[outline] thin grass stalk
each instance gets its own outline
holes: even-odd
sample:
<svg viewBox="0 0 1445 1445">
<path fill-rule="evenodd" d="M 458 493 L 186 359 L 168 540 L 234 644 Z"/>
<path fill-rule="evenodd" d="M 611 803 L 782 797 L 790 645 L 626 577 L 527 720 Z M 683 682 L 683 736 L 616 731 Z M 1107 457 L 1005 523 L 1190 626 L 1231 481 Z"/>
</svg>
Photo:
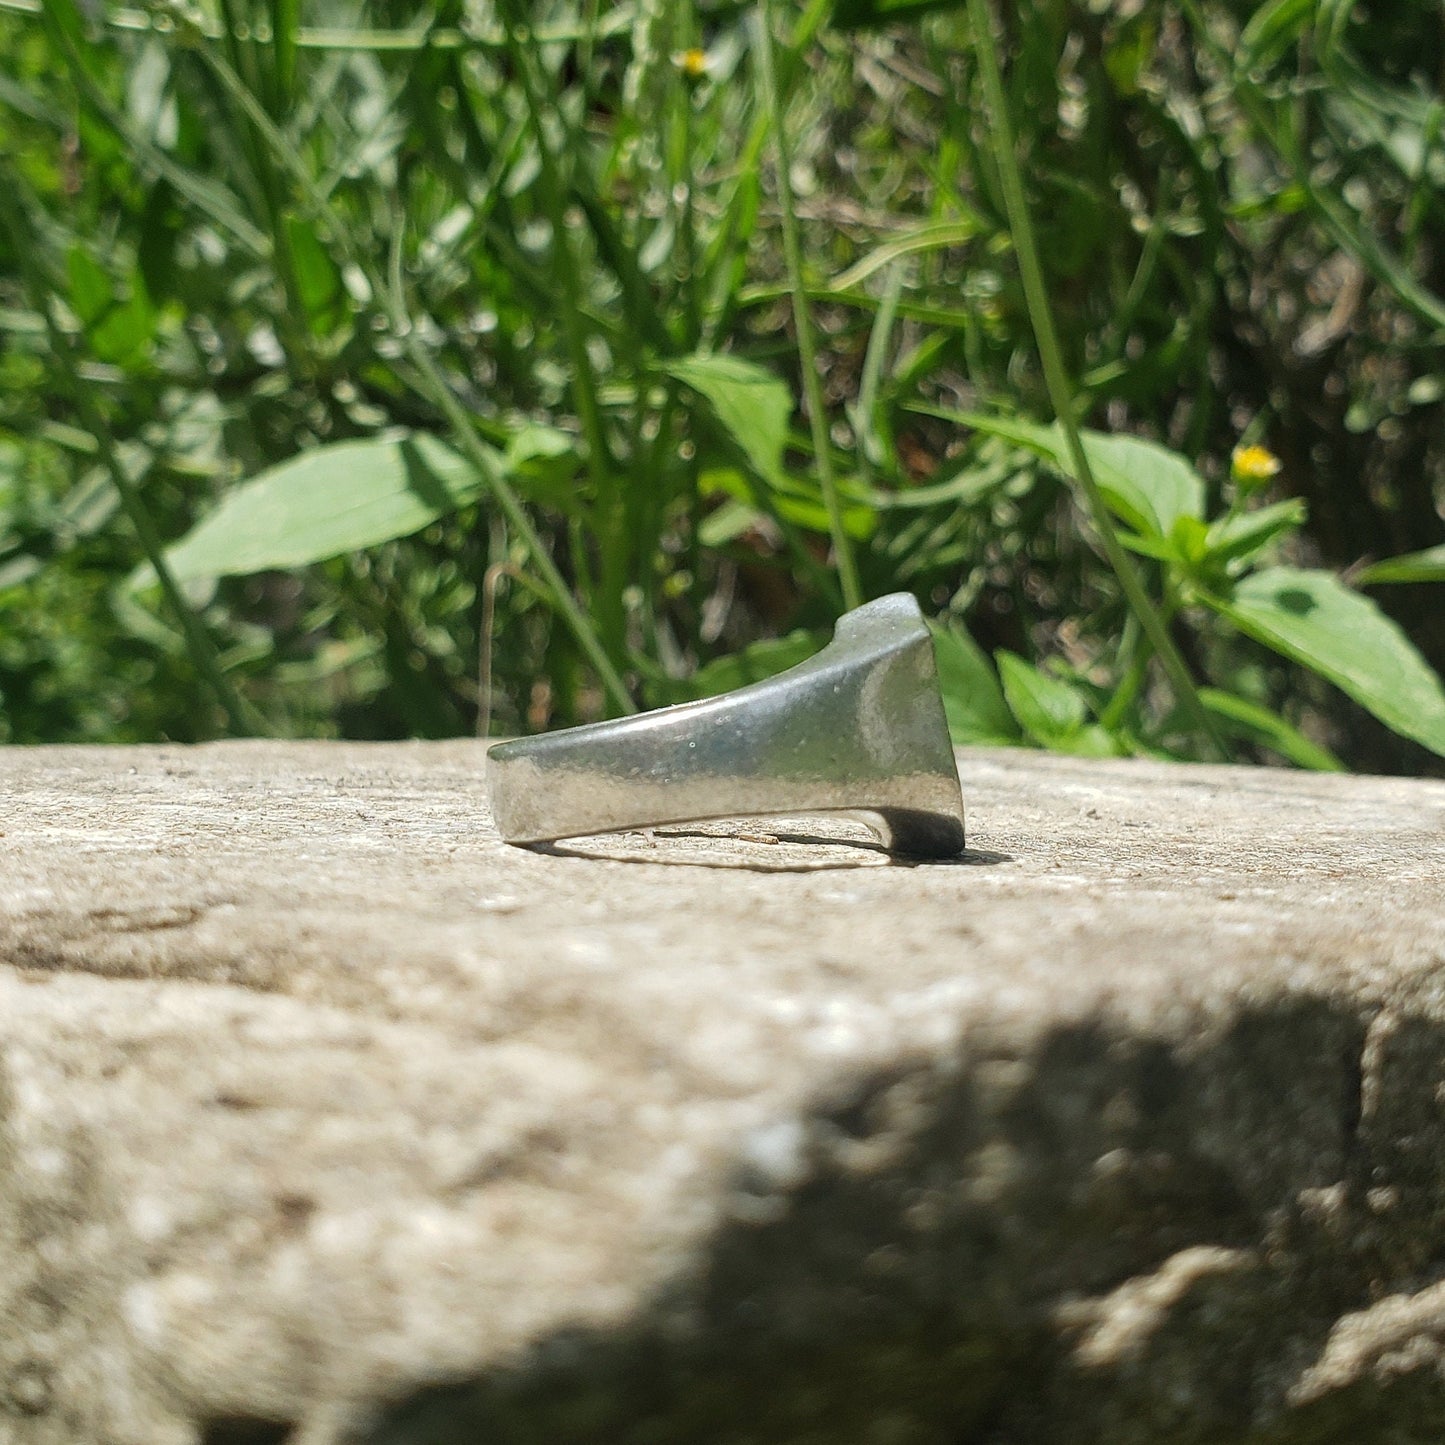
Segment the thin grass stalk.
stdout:
<svg viewBox="0 0 1445 1445">
<path fill-rule="evenodd" d="M 803 379 L 819 481 L 828 518 L 834 556 L 845 607 L 851 610 L 861 604 L 863 597 L 851 544 L 845 529 L 833 465 L 829 429 L 812 320 L 803 271 L 801 242 L 790 175 L 791 157 L 783 99 L 777 79 L 772 0 L 759 0 L 754 26 L 763 99 L 773 130 L 783 240 Z"/>
<path fill-rule="evenodd" d="M 1065 437 L 1071 466 L 1107 560 L 1147 640 L 1158 657 L 1178 700 L 1214 754 L 1227 759 L 1227 750 L 1199 696 L 1196 685 L 1161 616 L 1150 599 L 1134 563 L 1120 543 L 1085 450 L 1075 411 L 1075 397 L 1063 360 L 1024 191 L 988 0 L 968 0 L 970 25 L 986 102 L 995 158 L 1027 306 L 1052 407 Z"/>
</svg>

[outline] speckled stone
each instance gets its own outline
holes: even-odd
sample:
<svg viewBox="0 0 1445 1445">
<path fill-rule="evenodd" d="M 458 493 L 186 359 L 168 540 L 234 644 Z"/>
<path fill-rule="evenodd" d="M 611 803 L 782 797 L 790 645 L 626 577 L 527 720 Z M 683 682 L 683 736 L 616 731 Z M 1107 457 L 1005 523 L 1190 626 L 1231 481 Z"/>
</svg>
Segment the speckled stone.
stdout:
<svg viewBox="0 0 1445 1445">
<path fill-rule="evenodd" d="M 582 1445 L 872 1445 L 1439 1442 L 1445 1431 L 1445 784 L 983 752 L 960 755 L 972 851 L 953 864 L 894 864 L 845 825 L 810 819 L 664 830 L 528 853 L 499 843 L 486 810 L 479 745 L 226 744 L 201 748 L 0 750 L 0 1445 Z"/>
</svg>

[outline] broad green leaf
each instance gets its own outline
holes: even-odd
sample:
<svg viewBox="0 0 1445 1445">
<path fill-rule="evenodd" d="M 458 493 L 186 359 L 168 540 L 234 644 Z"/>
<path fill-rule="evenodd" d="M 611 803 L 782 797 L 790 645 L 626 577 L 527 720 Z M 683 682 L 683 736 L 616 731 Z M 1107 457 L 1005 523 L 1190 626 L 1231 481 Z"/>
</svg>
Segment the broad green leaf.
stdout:
<svg viewBox="0 0 1445 1445">
<path fill-rule="evenodd" d="M 1360 586 L 1393 583 L 1445 582 L 1445 545 L 1422 551 L 1382 560 L 1367 567 L 1360 572 L 1356 580 Z"/>
<path fill-rule="evenodd" d="M 1082 694 L 1064 680 L 1039 671 L 1014 654 L 1001 650 L 995 654 L 1004 692 L 1010 709 L 1032 741 L 1053 751 L 1093 757 L 1118 756 L 1123 749 L 1104 727 L 1088 721 L 1088 705 Z"/>
<path fill-rule="evenodd" d="M 1201 477 L 1184 458 L 1162 446 L 1140 438 L 1085 430 L 1081 438 L 1090 464 L 1107 504 L 1119 517 L 1144 536 L 1169 540 L 1179 517 L 1204 518 L 1205 487 Z M 1073 470 L 1062 429 L 1057 424 L 1042 426 L 1011 417 L 920 408 L 925 411 L 999 437 L 1035 452 L 1068 476 Z"/>
<path fill-rule="evenodd" d="M 1083 697 L 1063 680 L 1043 674 L 1017 655 L 1000 649 L 995 655 L 1004 694 L 1015 718 L 1028 735 L 1043 746 L 1054 746 L 1081 729 L 1087 720 L 1087 706 Z"/>
<path fill-rule="evenodd" d="M 154 313 L 137 287 L 125 302 L 113 310 L 90 334 L 91 347 L 99 359 L 120 364 L 135 360 L 151 339 L 154 327 Z"/>
<path fill-rule="evenodd" d="M 310 451 L 266 471 L 234 489 L 182 539 L 167 549 L 166 557 L 178 581 L 300 567 L 411 534 L 480 496 L 485 480 L 459 452 L 433 436 L 418 433 L 402 439 L 344 442 Z M 129 579 L 132 589 L 154 583 L 154 573 L 145 565 Z"/>
<path fill-rule="evenodd" d="M 1398 733 L 1417 740 L 1438 754 L 1445 755 L 1445 688 L 1400 628 L 1370 601 L 1325 572 L 1281 567 L 1256 572 L 1241 582 L 1231 600 L 1204 599 L 1244 633 L 1327 678 Z"/>
<path fill-rule="evenodd" d="M 731 355 L 701 354 L 668 363 L 666 371 L 705 398 L 718 420 L 740 448 L 758 475 L 770 483 L 778 483 L 783 475 L 783 456 L 794 403 L 786 385 L 762 366 Z"/>
<path fill-rule="evenodd" d="M 1112 508 L 1134 528 L 1169 537 L 1178 518 L 1203 519 L 1205 494 L 1204 481 L 1183 457 L 1154 442 L 1126 435 L 1111 435 L 1085 430 L 1083 444 L 1100 487 Z M 1056 426 L 1052 460 L 1063 470 L 1069 471 L 1062 430 Z"/>
<path fill-rule="evenodd" d="M 1251 511 L 1221 518 L 1210 525 L 1207 538 L 1207 551 L 1211 559 L 1222 561 L 1243 560 L 1255 555 L 1273 540 L 1302 526 L 1307 517 L 1307 506 L 1302 500 L 1294 498 Z"/>
<path fill-rule="evenodd" d="M 1179 562 L 1180 558 L 1174 541 L 1130 532 L 1121 533 L 1118 539 L 1123 547 L 1132 552 L 1164 562 Z"/>
<path fill-rule="evenodd" d="M 1007 704 L 997 676 L 987 656 L 963 627 L 930 623 L 940 685 L 952 740 L 959 744 L 1013 744 L 1019 740 L 1020 730 Z"/>
<path fill-rule="evenodd" d="M 830 535 L 831 524 L 826 507 L 822 503 L 778 495 L 774 504 L 778 516 L 808 531 L 824 536 Z M 842 508 L 842 521 L 844 533 L 854 540 L 867 541 L 877 529 L 878 518 L 871 508 L 854 506 Z"/>
<path fill-rule="evenodd" d="M 1345 771 L 1344 765 L 1333 753 L 1308 739 L 1277 713 L 1268 708 L 1228 692 L 1210 688 L 1200 688 L 1198 694 L 1201 703 L 1222 725 L 1225 731 L 1259 743 L 1300 766 L 1315 771 Z"/>
</svg>

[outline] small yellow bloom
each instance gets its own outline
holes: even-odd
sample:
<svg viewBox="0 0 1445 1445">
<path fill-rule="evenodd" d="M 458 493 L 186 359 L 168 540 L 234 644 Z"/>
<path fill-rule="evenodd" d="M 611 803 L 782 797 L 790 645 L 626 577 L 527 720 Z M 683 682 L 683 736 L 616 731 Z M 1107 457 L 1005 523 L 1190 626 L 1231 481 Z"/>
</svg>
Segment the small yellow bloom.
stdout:
<svg viewBox="0 0 1445 1445">
<path fill-rule="evenodd" d="M 699 48 L 691 48 L 679 54 L 677 62 L 686 77 L 691 80 L 700 80 L 707 74 L 707 57 L 705 51 Z"/>
<path fill-rule="evenodd" d="M 1282 464 L 1279 458 L 1264 446 L 1253 445 L 1234 449 L 1231 461 L 1231 476 L 1236 485 L 1250 489 L 1260 487 L 1280 472 Z"/>
</svg>

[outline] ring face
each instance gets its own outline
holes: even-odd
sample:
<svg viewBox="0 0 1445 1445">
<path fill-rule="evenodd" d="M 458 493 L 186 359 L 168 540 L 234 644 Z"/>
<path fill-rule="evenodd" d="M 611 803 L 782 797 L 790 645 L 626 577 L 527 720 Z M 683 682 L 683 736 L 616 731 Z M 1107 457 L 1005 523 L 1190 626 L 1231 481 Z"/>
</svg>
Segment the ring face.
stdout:
<svg viewBox="0 0 1445 1445">
<path fill-rule="evenodd" d="M 504 841 L 524 845 L 578 836 L 737 816 L 838 812 L 859 814 L 890 850 L 919 857 L 950 857 L 964 849 L 964 806 L 940 691 L 931 637 L 913 596 L 899 592 L 844 614 L 830 643 L 814 657 L 776 676 L 721 696 L 495 745 L 489 750 L 487 772 L 492 813 Z"/>
</svg>

